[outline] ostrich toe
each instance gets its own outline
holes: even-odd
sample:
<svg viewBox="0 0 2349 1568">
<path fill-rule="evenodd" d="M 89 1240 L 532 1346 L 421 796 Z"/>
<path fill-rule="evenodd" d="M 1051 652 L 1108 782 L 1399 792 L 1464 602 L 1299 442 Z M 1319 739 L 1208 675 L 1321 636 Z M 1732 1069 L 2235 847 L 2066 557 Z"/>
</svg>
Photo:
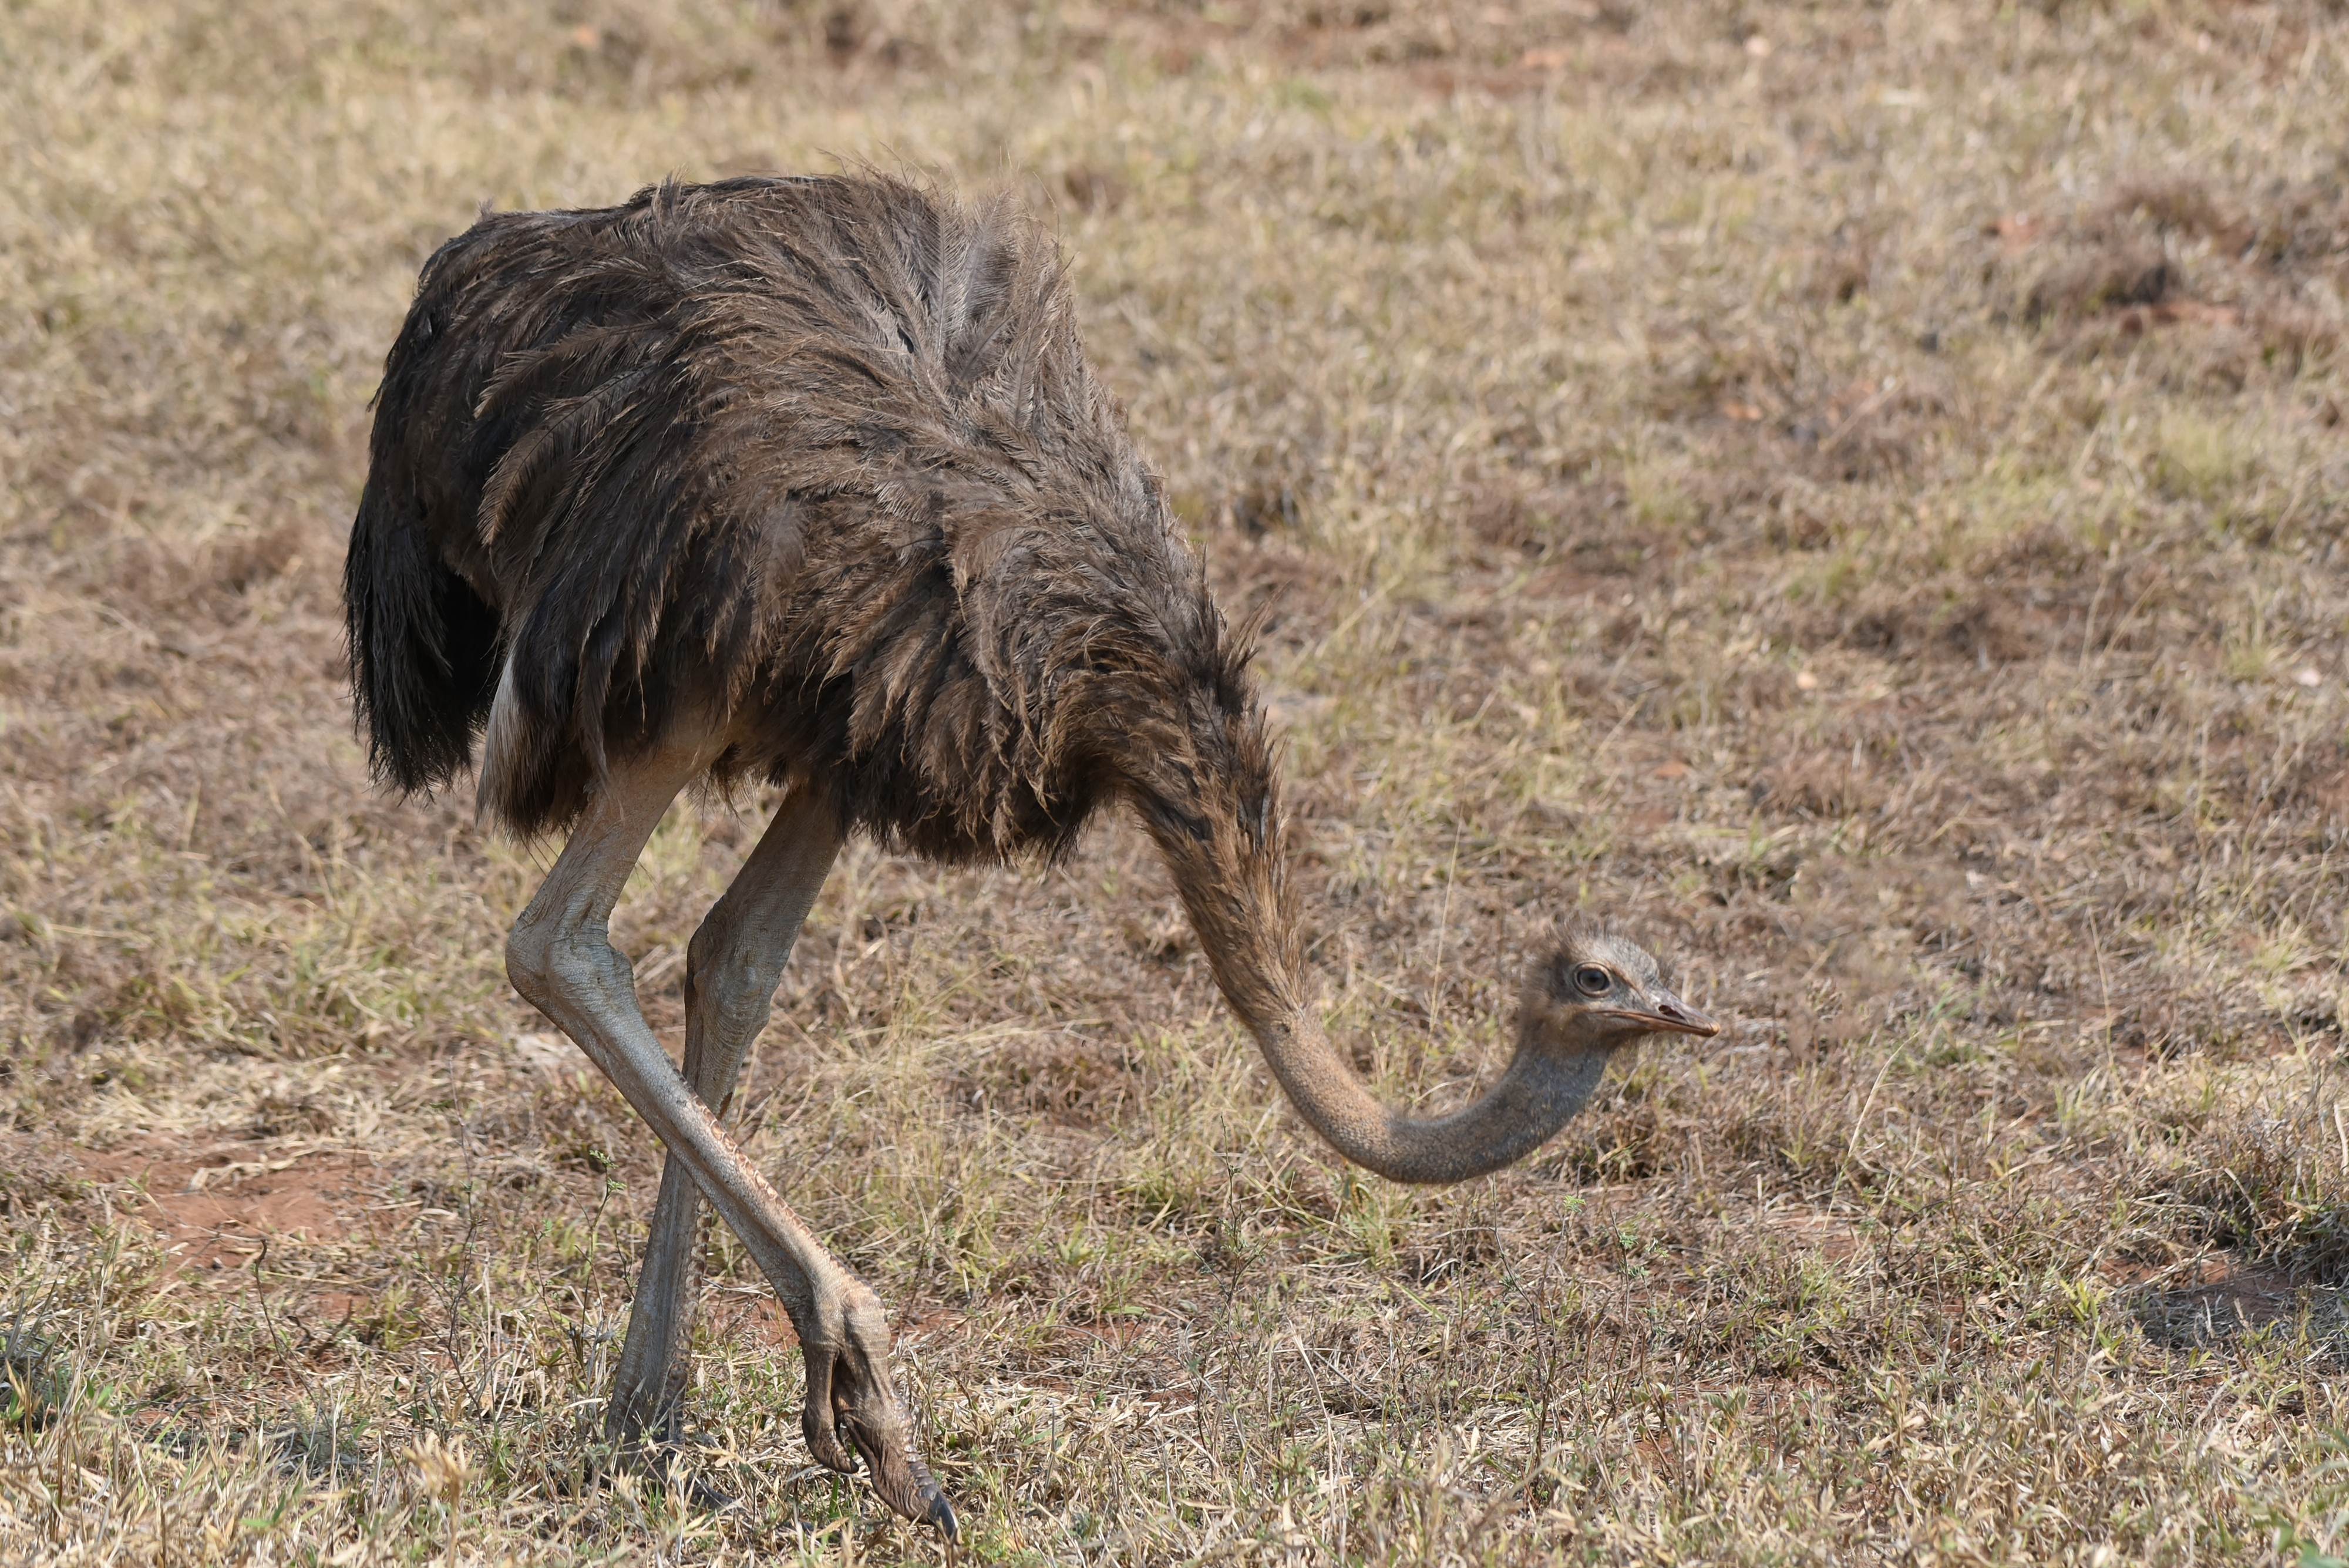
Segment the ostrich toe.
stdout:
<svg viewBox="0 0 2349 1568">
<path fill-rule="evenodd" d="M 911 1521 L 934 1524 L 950 1541 L 959 1536 L 956 1513 L 916 1449 L 910 1422 L 888 1373 L 889 1335 L 884 1308 L 869 1290 L 855 1285 L 846 1296 L 819 1307 L 818 1315 L 828 1321 L 802 1334 L 808 1374 L 808 1396 L 802 1419 L 802 1432 L 816 1459 L 833 1469 L 853 1473 L 861 1456 L 877 1494 L 894 1511 Z"/>
</svg>

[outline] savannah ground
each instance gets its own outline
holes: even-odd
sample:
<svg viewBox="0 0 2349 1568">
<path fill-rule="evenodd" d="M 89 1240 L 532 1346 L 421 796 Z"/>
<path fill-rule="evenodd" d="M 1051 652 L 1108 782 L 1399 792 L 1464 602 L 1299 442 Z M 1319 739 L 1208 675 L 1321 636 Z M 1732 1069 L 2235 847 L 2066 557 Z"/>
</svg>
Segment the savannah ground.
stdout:
<svg viewBox="0 0 2349 1568">
<path fill-rule="evenodd" d="M 898 1314 L 899 1367 L 978 1562 L 2332 1562 L 2349 1548 L 2349 13 L 2313 3 L 1335 5 L 505 5 L 11 1 L 0 14 L 0 1560 L 88 1563 L 943 1561 L 944 1550 L 808 1460 L 789 1331 L 730 1237 L 714 1230 L 691 1419 L 704 1442 L 675 1476 L 582 1483 L 657 1168 L 654 1140 L 502 981 L 502 932 L 550 855 L 476 831 L 468 795 L 402 805 L 370 789 L 344 693 L 337 578 L 378 370 L 423 257 L 478 209 L 609 203 L 650 180 L 878 161 L 1016 194 L 1065 236 L 1087 337 L 1236 615 L 1272 600 L 1267 649 L 1330 1006 L 1385 1093 L 1440 1104 L 1495 1063 L 1523 961 L 1557 914 L 1599 911 L 1662 952 L 1728 1035 L 1648 1048 L 1526 1167 L 1445 1191 L 1350 1174 L 1296 1123 L 1225 1010 L 1140 835 L 1106 822 L 1063 867 L 947 873 L 852 851 L 802 938 L 737 1109 L 752 1154 Z M 616 926 L 655 1023 L 676 1037 L 682 946 L 771 802 L 682 807 L 655 840 Z"/>
</svg>

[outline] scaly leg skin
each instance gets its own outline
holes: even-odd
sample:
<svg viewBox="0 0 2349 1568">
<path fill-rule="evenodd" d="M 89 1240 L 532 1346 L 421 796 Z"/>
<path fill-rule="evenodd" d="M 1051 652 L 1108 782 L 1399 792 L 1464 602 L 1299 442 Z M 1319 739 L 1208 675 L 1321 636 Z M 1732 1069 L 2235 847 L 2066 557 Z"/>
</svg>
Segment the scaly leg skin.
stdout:
<svg viewBox="0 0 2349 1568">
<path fill-rule="evenodd" d="M 723 1117 L 743 1060 L 767 1021 L 776 986 L 808 910 L 823 885 L 841 839 L 836 823 L 816 790 L 802 785 L 788 795 L 727 892 L 708 913 L 688 946 L 685 985 L 688 1016 L 683 1073 L 698 1096 Z M 605 1411 L 605 1434 L 622 1452 L 633 1451 L 647 1435 L 674 1444 L 688 1367 L 685 1353 L 695 1309 L 700 1199 L 686 1164 L 672 1154 L 666 1158 L 623 1350 Z"/>
<path fill-rule="evenodd" d="M 713 760 L 709 748 L 675 747 L 616 769 L 583 816 L 552 871 L 509 935 L 508 974 L 515 988 L 577 1043 L 685 1167 L 718 1214 L 743 1241 L 788 1312 L 801 1339 L 808 1373 L 808 1399 L 801 1425 L 817 1459 L 845 1472 L 863 1456 L 882 1501 L 905 1518 L 934 1523 L 951 1540 L 957 1533 L 954 1512 L 914 1448 L 909 1422 L 889 1376 L 887 1318 L 876 1295 L 834 1260 L 764 1180 L 666 1054 L 640 1012 L 628 961 L 608 942 L 608 916 L 635 862 L 670 800 Z"/>
</svg>

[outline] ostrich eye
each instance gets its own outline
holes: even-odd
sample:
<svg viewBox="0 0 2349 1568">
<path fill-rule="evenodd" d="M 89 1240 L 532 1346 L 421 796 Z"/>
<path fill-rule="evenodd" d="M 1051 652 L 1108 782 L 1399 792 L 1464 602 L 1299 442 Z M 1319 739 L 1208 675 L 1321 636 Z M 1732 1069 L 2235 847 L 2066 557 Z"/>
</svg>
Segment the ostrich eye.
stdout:
<svg viewBox="0 0 2349 1568">
<path fill-rule="evenodd" d="M 1612 977 L 1608 970 L 1594 964 L 1586 964 L 1578 968 L 1574 976 L 1576 984 L 1584 993 L 1594 996 L 1605 994 L 1611 988 Z"/>
</svg>

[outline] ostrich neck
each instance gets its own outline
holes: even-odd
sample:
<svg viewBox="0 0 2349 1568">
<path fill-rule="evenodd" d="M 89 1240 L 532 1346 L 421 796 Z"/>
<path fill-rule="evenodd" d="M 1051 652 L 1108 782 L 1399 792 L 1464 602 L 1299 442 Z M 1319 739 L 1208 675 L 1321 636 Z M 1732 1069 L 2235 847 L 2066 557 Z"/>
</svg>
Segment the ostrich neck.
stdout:
<svg viewBox="0 0 2349 1568">
<path fill-rule="evenodd" d="M 1394 1180 L 1417 1183 L 1455 1182 L 1505 1168 L 1532 1152 L 1576 1113 L 1595 1089 L 1609 1058 L 1606 1050 L 1554 1054 L 1537 1051 L 1523 1038 L 1505 1072 L 1474 1100 L 1444 1116 L 1414 1117 L 1379 1103 L 1327 1036 L 1319 1018 L 1306 1009 L 1283 1021 L 1247 1020 L 1274 1074 L 1302 1116 L 1338 1151 L 1355 1163 Z"/>
<path fill-rule="evenodd" d="M 1514 1056 L 1502 1075 L 1476 1098 L 1449 1114 L 1419 1118 L 1381 1105 L 1326 1033 L 1304 955 L 1300 919 L 1286 875 L 1281 828 L 1267 791 L 1262 810 L 1170 810 L 1144 796 L 1138 801 L 1145 825 L 1162 850 L 1224 996 L 1254 1034 L 1272 1072 L 1300 1115 L 1341 1155 L 1375 1173 L 1407 1183 L 1453 1182 L 1489 1172 L 1522 1158 L 1555 1133 L 1588 1100 L 1611 1053 L 1603 1044 L 1579 1050 L 1572 1040 L 1536 1041 L 1533 1021 L 1521 1017 Z M 1264 826 L 1256 835 L 1240 825 L 1251 820 Z"/>
</svg>

